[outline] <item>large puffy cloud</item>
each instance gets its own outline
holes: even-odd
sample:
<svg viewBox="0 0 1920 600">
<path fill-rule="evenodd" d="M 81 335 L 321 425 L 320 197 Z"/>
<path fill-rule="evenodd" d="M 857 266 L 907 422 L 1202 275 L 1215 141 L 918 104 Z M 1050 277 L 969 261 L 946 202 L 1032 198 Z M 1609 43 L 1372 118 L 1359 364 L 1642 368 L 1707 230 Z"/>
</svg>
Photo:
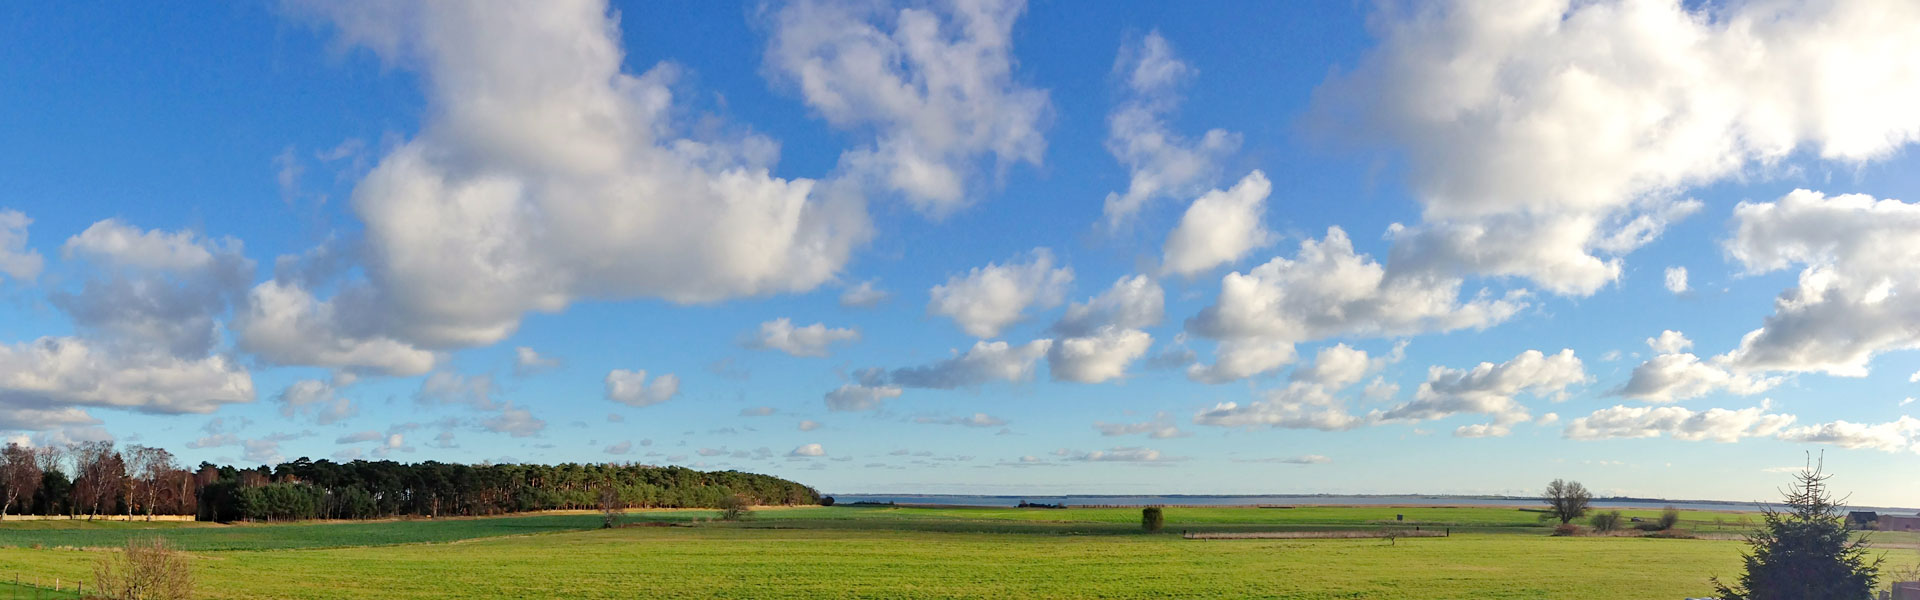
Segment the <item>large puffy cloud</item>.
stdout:
<svg viewBox="0 0 1920 600">
<path fill-rule="evenodd" d="M 1586 440 L 1621 438 L 1648 438 L 1666 435 L 1683 440 L 1709 440 L 1723 442 L 1735 442 L 1743 438 L 1769 436 L 1778 433 L 1795 420 L 1794 416 L 1769 413 L 1767 404 L 1737 411 L 1716 408 L 1698 412 L 1677 406 L 1643 407 L 1617 406 L 1597 411 L 1591 415 L 1575 419 L 1566 426 L 1563 435 L 1569 439 Z"/>
<path fill-rule="evenodd" d="M 680 69 L 664 63 L 638 75 L 625 72 L 618 27 L 602 1 L 582 0 L 489 6 L 462 4 L 315 3 L 305 6 L 331 19 L 344 42 L 372 49 L 393 64 L 418 71 L 425 88 L 426 118 L 418 135 L 393 150 L 354 188 L 353 208 L 365 224 L 367 270 L 387 335 L 433 348 L 488 344 L 511 334 L 526 311 L 559 311 L 578 299 L 660 298 L 676 302 L 706 302 L 744 296 L 809 290 L 833 279 L 854 248 L 870 237 L 870 227 L 859 195 L 833 192 L 809 180 L 773 178 L 766 168 L 778 152 L 775 142 L 753 134 L 694 135 L 678 120 L 673 87 Z M 737 131 L 723 126 L 697 128 L 700 132 Z"/>
<path fill-rule="evenodd" d="M 94 338 L 132 352 L 162 352 L 181 357 L 202 357 L 213 351 L 220 338 L 217 321 L 252 279 L 254 263 L 244 256 L 241 242 L 231 239 L 211 240 L 187 231 L 172 232 L 142 230 L 111 218 L 95 223 L 63 244 L 63 253 L 93 265 L 99 276 L 87 279 L 77 292 L 55 291 L 49 299 L 71 317 L 77 326 Z"/>
<path fill-rule="evenodd" d="M 1152 343 L 1152 336 L 1143 331 L 1109 326 L 1084 337 L 1063 338 L 1054 343 L 1047 354 L 1051 375 L 1054 379 L 1084 383 L 1098 383 L 1125 377 L 1128 365 L 1146 354 Z"/>
<path fill-rule="evenodd" d="M 156 353 L 128 354 L 102 350 L 86 340 L 67 337 L 47 337 L 28 344 L 0 345 L 0 414 L 10 410 L 51 411 L 63 420 L 73 420 L 78 416 L 61 408 L 79 406 L 108 407 L 163 414 L 208 413 L 225 404 L 252 402 L 256 394 L 249 373 L 222 355 L 191 359 Z"/>
<path fill-rule="evenodd" d="M 764 59 L 776 78 L 793 86 L 807 105 L 836 128 L 871 132 L 878 137 L 874 144 L 843 153 L 840 164 L 850 175 L 897 192 L 920 211 L 938 217 L 968 204 L 967 181 L 983 156 L 991 155 L 999 166 L 1022 162 L 1039 165 L 1047 143 L 1042 134 L 1050 109 L 1047 93 L 1020 85 L 1013 76 L 1011 28 L 1025 8 L 1021 0 L 977 0 L 895 10 L 878 3 L 831 0 L 801 0 L 782 7 L 772 15 L 772 34 Z"/>
<path fill-rule="evenodd" d="M 217 322 L 246 286 L 254 268 L 236 239 L 211 240 L 191 232 L 148 231 L 111 219 L 97 222 L 63 244 L 63 255 L 85 261 L 90 268 L 77 291 L 54 291 L 50 300 L 73 319 L 80 337 L 43 337 L 33 342 L 0 346 L 0 419 L 22 429 L 66 428 L 95 422 L 81 407 L 106 407 L 160 414 L 207 413 L 225 404 L 251 402 L 256 396 L 250 373 L 227 355 L 214 353 L 220 340 Z"/>
<path fill-rule="evenodd" d="M 1053 254 L 1045 248 L 1036 248 L 1028 262 L 1004 264 L 990 263 L 986 266 L 973 268 L 964 276 L 953 276 L 944 284 L 934 286 L 930 291 L 929 313 L 951 318 L 962 331 L 980 338 L 995 337 L 1006 327 L 1020 321 L 1029 305 L 1042 308 L 1056 306 L 1063 301 L 1073 278 L 1072 267 L 1054 268 Z"/>
<path fill-rule="evenodd" d="M 1884 157 L 1920 137 L 1920 79 L 1920 44 L 1910 33 L 1920 26 L 1920 6 L 1898 0 L 1846 2 L 1788 1 L 1697 5 L 1676 0 L 1534 1 L 1457 1 L 1387 5 L 1373 22 L 1381 43 L 1352 71 L 1333 75 L 1316 94 L 1316 123 L 1331 123 L 1339 134 L 1374 139 L 1402 151 L 1424 213 L 1424 224 L 1399 235 L 1395 258 L 1423 259 L 1427 266 L 1524 277 L 1558 293 L 1586 295 L 1619 278 L 1620 256 L 1698 205 L 1673 199 L 1685 189 L 1739 175 L 1753 165 L 1772 167 L 1799 152 L 1846 163 Z"/>
<path fill-rule="evenodd" d="M 1614 392 L 1618 395 L 1653 402 L 1668 402 L 1701 396 L 1720 390 L 1741 395 L 1757 394 L 1772 388 L 1780 382 L 1779 378 L 1762 376 L 1731 368 L 1728 356 L 1716 356 L 1702 362 L 1695 354 L 1683 352 L 1693 344 L 1678 331 L 1666 330 L 1658 338 L 1648 338 L 1647 343 L 1658 354 L 1635 368 L 1628 382 Z"/>
<path fill-rule="evenodd" d="M 1079 336 L 1089 334 L 1108 326 L 1126 329 L 1137 329 L 1157 325 L 1164 319 L 1164 292 L 1160 285 L 1147 276 L 1135 275 L 1120 278 L 1108 290 L 1084 303 L 1077 302 L 1070 305 L 1060 320 L 1054 326 L 1054 331 L 1067 336 Z"/>
<path fill-rule="evenodd" d="M 1920 204 L 1855 195 L 1830 196 L 1798 189 L 1774 202 L 1740 204 L 1734 211 L 1734 237 L 1726 243 L 1728 252 L 1750 273 L 1764 273 L 1802 265 L 1798 284 L 1782 293 L 1762 327 L 1746 335 L 1731 356 L 1732 363 L 1744 368 L 1790 371 L 1820 371 L 1839 376 L 1865 376 L 1871 357 L 1886 351 L 1920 347 L 1920 295 L 1920 273 L 1912 266 L 1920 263 Z"/>
<path fill-rule="evenodd" d="M 1114 68 L 1129 92 L 1127 98 L 1109 114 L 1107 149 L 1131 171 L 1127 191 L 1108 193 L 1102 210 L 1109 228 L 1119 226 L 1154 200 L 1170 197 L 1184 197 L 1199 193 L 1219 175 L 1219 160 L 1239 147 L 1239 135 L 1220 129 L 1209 130 L 1198 139 L 1189 139 L 1171 130 L 1167 122 L 1179 105 L 1178 87 L 1196 74 L 1196 69 L 1179 60 L 1164 37 L 1154 30 L 1137 42 L 1123 46 Z"/>
<path fill-rule="evenodd" d="M 643 370 L 614 369 L 605 377 L 606 397 L 610 400 L 631 406 L 642 407 L 667 402 L 679 391 L 679 378 L 672 374 L 663 374 L 655 377 L 651 383 L 647 382 L 648 373 Z"/>
<path fill-rule="evenodd" d="M 1261 171 L 1255 170 L 1228 190 L 1213 190 L 1197 198 L 1188 208 L 1166 241 L 1162 269 L 1165 273 L 1189 276 L 1201 274 L 1220 265 L 1237 261 L 1253 250 L 1273 243 L 1277 237 L 1263 226 L 1265 203 L 1271 191 L 1271 184 Z"/>
<path fill-rule="evenodd" d="M 1369 373 L 1383 366 L 1388 359 L 1397 360 L 1397 355 L 1380 359 L 1370 359 L 1365 350 L 1355 349 L 1343 343 L 1323 348 L 1317 353 L 1313 364 L 1297 368 L 1290 376 L 1292 380 L 1322 385 L 1335 389 L 1342 388 L 1357 382 Z"/>
<path fill-rule="evenodd" d="M 1460 302 L 1460 279 L 1419 273 L 1410 274 L 1391 271 L 1364 255 L 1356 254 L 1345 232 L 1334 226 L 1322 240 L 1304 239 L 1295 258 L 1278 257 L 1245 273 L 1235 272 L 1224 276 L 1216 303 L 1185 323 L 1189 332 L 1221 341 L 1215 365 L 1192 365 L 1188 376 L 1203 383 L 1231 381 L 1278 368 L 1294 360 L 1293 343 L 1339 335 L 1388 336 L 1485 327 L 1504 321 L 1526 305 L 1517 292 L 1498 299 L 1482 295 Z"/>
<path fill-rule="evenodd" d="M 1056 341 L 1047 355 L 1053 379 L 1086 383 L 1097 383 L 1124 377 L 1128 366 L 1148 352 L 1153 336 L 1137 328 L 1158 324 L 1164 316 L 1164 293 L 1158 284 L 1145 276 L 1136 275 L 1118 279 L 1110 289 L 1084 303 L 1073 303 L 1052 329 L 1067 336 Z"/>
<path fill-rule="evenodd" d="M 236 336 L 236 345 L 271 364 L 323 366 L 393 375 L 417 375 L 431 371 L 440 360 L 436 353 L 382 334 L 381 324 L 374 318 L 381 310 L 369 287 L 354 286 L 330 299 L 321 300 L 296 281 L 273 280 L 258 284 L 250 291 L 244 308 L 237 312 L 230 326 Z"/>
<path fill-rule="evenodd" d="M 27 230 L 33 220 L 17 210 L 7 209 L 0 209 L 0 273 L 16 280 L 30 281 L 36 278 L 44 266 L 44 258 L 36 251 L 27 248 L 28 234 Z"/>
<path fill-rule="evenodd" d="M 1439 366 L 1431 367 L 1427 380 L 1416 391 L 1414 400 L 1381 413 L 1378 418 L 1387 421 L 1420 421 L 1446 418 L 1458 414 L 1477 414 L 1491 417 L 1492 423 L 1466 426 L 1456 430 L 1456 435 L 1475 437 L 1507 435 L 1511 426 L 1531 418 L 1529 410 L 1517 401 L 1516 396 L 1524 393 L 1537 397 L 1562 396 L 1568 387 L 1586 382 L 1590 379 L 1580 361 L 1569 348 L 1553 355 L 1547 355 L 1537 350 L 1528 350 L 1501 364 L 1483 362 L 1471 369 L 1455 369 Z"/>
<path fill-rule="evenodd" d="M 830 328 L 821 323 L 796 328 L 788 317 L 774 320 L 762 323 L 750 344 L 757 348 L 777 350 L 796 357 L 823 357 L 829 355 L 829 347 L 835 343 L 857 341 L 860 337 L 859 331 L 848 328 Z"/>
</svg>

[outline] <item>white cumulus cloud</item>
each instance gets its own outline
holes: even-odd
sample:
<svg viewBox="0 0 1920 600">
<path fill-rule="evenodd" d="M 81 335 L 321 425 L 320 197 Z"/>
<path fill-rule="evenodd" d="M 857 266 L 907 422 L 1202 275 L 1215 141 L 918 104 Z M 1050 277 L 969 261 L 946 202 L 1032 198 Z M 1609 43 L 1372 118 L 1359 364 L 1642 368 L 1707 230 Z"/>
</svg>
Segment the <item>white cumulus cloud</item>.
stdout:
<svg viewBox="0 0 1920 600">
<path fill-rule="evenodd" d="M 1165 273 L 1190 277 L 1202 274 L 1220 265 L 1234 263 L 1255 249 L 1267 246 L 1277 240 L 1277 236 L 1266 229 L 1263 223 L 1267 198 L 1271 191 L 1271 184 L 1261 171 L 1255 170 L 1227 190 L 1212 190 L 1193 201 L 1166 240 L 1162 268 Z"/>
<path fill-rule="evenodd" d="M 657 298 L 684 303 L 810 290 L 834 279 L 854 249 L 872 236 L 863 201 L 857 194 L 833 193 L 813 180 L 774 178 L 768 169 L 777 156 L 777 142 L 715 121 L 696 127 L 682 119 L 675 88 L 682 68 L 663 62 L 637 74 L 623 70 L 628 61 L 646 66 L 646 59 L 626 55 L 615 18 L 603 1 L 588 0 L 488 6 L 465 4 L 314 3 L 302 6 L 331 20 L 344 46 L 368 48 L 393 65 L 418 73 L 425 103 L 420 133 L 389 151 L 355 188 L 351 205 L 364 224 L 371 305 L 383 315 L 378 333 L 433 348 L 486 345 L 512 334 L 527 311 L 558 312 L 579 299 Z"/>
<path fill-rule="evenodd" d="M 1433 267 L 1523 277 L 1560 294 L 1587 295 L 1619 278 L 1622 254 L 1654 238 L 1669 223 L 1700 205 L 1674 198 L 1686 189 L 1742 175 L 1752 167 L 1771 168 L 1798 152 L 1848 164 L 1886 157 L 1920 137 L 1920 78 L 1920 57 L 1912 31 L 1920 25 L 1920 7 L 1905 1 L 1685 3 L 1675 0 L 1504 2 L 1449 0 L 1381 10 L 1373 23 L 1381 42 L 1351 71 L 1333 74 L 1316 93 L 1314 123 L 1331 123 L 1331 134 L 1377 141 L 1404 154 L 1425 221 L 1399 238 L 1394 257 L 1423 258 Z"/>
<path fill-rule="evenodd" d="M 663 374 L 655 377 L 651 383 L 647 382 L 648 373 L 644 370 L 613 369 L 604 378 L 606 397 L 610 400 L 631 406 L 642 407 L 667 402 L 679 391 L 679 378 L 672 374 Z"/>
<path fill-rule="evenodd" d="M 1054 268 L 1054 257 L 1048 249 L 1036 248 L 1027 263 L 994 264 L 973 268 L 967 275 L 950 277 L 946 283 L 930 288 L 929 314 L 951 318 L 964 333 L 982 338 L 995 337 L 1006 327 L 1023 319 L 1025 310 L 1030 306 L 1044 308 L 1060 305 L 1074 280 L 1071 267 Z"/>
<path fill-rule="evenodd" d="M 1747 334 L 1731 355 L 1732 363 L 1743 368 L 1802 372 L 1818 371 L 1837 376 L 1865 376 L 1870 358 L 1885 351 L 1920 347 L 1920 304 L 1910 300 L 1920 295 L 1920 240 L 1920 204 L 1877 199 L 1859 194 L 1834 196 L 1798 189 L 1774 202 L 1742 203 L 1734 209 L 1735 235 L 1726 243 L 1728 252 L 1750 273 L 1763 273 L 1801 266 L 1798 285 L 1783 292 L 1761 327 Z"/>
<path fill-rule="evenodd" d="M 1682 294 L 1689 291 L 1689 277 L 1687 268 L 1683 266 L 1675 266 L 1666 268 L 1664 275 L 1664 284 L 1667 290 L 1675 294 Z"/>
<path fill-rule="evenodd" d="M 1224 276 L 1216 303 L 1186 322 L 1188 332 L 1221 341 L 1214 365 L 1195 365 L 1188 370 L 1192 380 L 1213 383 L 1231 381 L 1275 369 L 1295 360 L 1294 343 L 1338 335 L 1389 336 L 1487 327 L 1505 320 L 1527 305 L 1517 293 L 1498 299 L 1482 295 L 1460 302 L 1461 280 L 1424 274 L 1405 275 L 1392 272 L 1365 255 L 1356 254 L 1346 232 L 1334 226 L 1322 240 L 1304 240 L 1295 258 L 1278 257 L 1245 273 L 1235 272 Z"/>
<path fill-rule="evenodd" d="M 44 258 L 37 251 L 27 248 L 28 234 L 27 228 L 34 222 L 22 212 L 10 209 L 0 209 L 0 274 L 4 274 L 13 279 L 23 281 L 33 281 L 44 267 Z"/>
<path fill-rule="evenodd" d="M 830 328 L 821 323 L 796 328 L 789 319 L 785 317 L 762 323 L 750 344 L 757 348 L 777 350 L 796 357 L 828 357 L 830 345 L 860 340 L 860 335 L 857 330 L 849 328 Z"/>
<path fill-rule="evenodd" d="M 875 3 L 834 0 L 803 0 L 786 4 L 772 14 L 771 35 L 764 61 L 776 80 L 791 86 L 808 106 L 835 128 L 874 134 L 874 143 L 843 153 L 839 163 L 851 175 L 897 193 L 923 213 L 941 217 L 969 204 L 968 183 L 982 157 L 991 156 L 999 166 L 1022 162 L 1039 165 L 1047 145 L 1042 133 L 1051 112 L 1047 93 L 1018 83 L 1011 46 L 1013 24 L 1026 8 L 1022 0 L 988 0 L 894 8 Z"/>
<path fill-rule="evenodd" d="M 1107 148 L 1130 172 L 1127 191 L 1108 193 L 1102 210 L 1109 228 L 1120 226 L 1154 200 L 1172 197 L 1188 197 L 1201 192 L 1219 176 L 1219 161 L 1239 147 L 1240 135 L 1220 129 L 1212 129 L 1193 140 L 1174 132 L 1167 122 L 1180 105 L 1179 87 L 1198 71 L 1178 58 L 1165 38 L 1154 30 L 1136 42 L 1122 47 L 1113 72 L 1123 80 L 1129 95 L 1109 114 Z"/>
</svg>

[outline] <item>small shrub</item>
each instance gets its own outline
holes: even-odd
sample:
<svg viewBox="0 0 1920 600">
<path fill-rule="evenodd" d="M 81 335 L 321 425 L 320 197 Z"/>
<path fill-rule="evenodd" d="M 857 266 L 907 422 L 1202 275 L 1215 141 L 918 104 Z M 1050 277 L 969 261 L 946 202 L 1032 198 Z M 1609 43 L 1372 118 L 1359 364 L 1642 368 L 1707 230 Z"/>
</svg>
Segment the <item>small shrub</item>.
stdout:
<svg viewBox="0 0 1920 600">
<path fill-rule="evenodd" d="M 1150 532 L 1158 532 L 1164 528 L 1164 516 L 1162 508 L 1158 507 L 1147 507 L 1142 509 L 1142 526 L 1145 531 Z"/>
<path fill-rule="evenodd" d="M 1618 511 L 1609 511 L 1611 512 L 1597 514 L 1592 517 L 1590 524 L 1596 532 L 1603 533 L 1611 533 L 1619 530 L 1624 522 L 1622 514 Z"/>
<path fill-rule="evenodd" d="M 752 501 L 743 495 L 736 494 L 724 499 L 721 503 L 722 514 L 720 519 L 728 521 L 739 521 L 751 518 Z"/>
<path fill-rule="evenodd" d="M 117 600 L 184 600 L 193 596 L 193 578 L 186 554 L 172 549 L 163 538 L 129 540 L 121 550 L 101 557 L 95 566 L 95 586 L 102 597 Z"/>
<path fill-rule="evenodd" d="M 1552 535 L 1557 536 L 1577 536 L 1583 534 L 1583 528 L 1579 525 L 1568 523 L 1564 523 L 1555 526 Z"/>
<path fill-rule="evenodd" d="M 834 497 L 830 496 L 822 496 L 819 502 L 819 505 L 829 507 L 834 505 L 836 501 Z"/>
<path fill-rule="evenodd" d="M 1677 526 L 1680 520 L 1680 513 L 1678 509 L 1669 505 L 1663 511 L 1657 523 L 1660 531 L 1669 530 Z"/>
</svg>

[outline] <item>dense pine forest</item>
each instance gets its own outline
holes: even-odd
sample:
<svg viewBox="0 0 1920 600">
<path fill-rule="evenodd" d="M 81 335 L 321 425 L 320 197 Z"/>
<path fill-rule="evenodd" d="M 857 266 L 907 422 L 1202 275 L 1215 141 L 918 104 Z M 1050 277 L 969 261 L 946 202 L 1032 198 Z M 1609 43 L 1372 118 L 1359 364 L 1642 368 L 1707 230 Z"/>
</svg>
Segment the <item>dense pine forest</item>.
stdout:
<svg viewBox="0 0 1920 600">
<path fill-rule="evenodd" d="M 63 515 L 79 519 L 104 515 L 195 515 L 198 520 L 222 521 L 467 516 L 556 509 L 718 507 L 736 495 L 756 504 L 814 504 L 821 501 L 816 489 L 773 476 L 732 471 L 704 472 L 682 467 L 629 464 L 460 464 L 433 462 L 295 460 L 268 467 L 241 468 L 202 463 L 194 470 L 182 469 L 168 450 L 141 446 L 115 447 L 111 442 L 91 442 L 62 447 L 31 448 L 10 443 L 0 455 L 0 514 Z"/>
</svg>

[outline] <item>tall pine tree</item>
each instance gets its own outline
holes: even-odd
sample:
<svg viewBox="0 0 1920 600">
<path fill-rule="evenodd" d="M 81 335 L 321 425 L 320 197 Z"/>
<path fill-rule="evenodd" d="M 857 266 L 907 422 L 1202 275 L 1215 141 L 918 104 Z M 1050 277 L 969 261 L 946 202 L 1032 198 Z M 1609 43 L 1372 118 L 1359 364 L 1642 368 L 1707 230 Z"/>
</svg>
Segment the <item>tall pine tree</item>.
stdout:
<svg viewBox="0 0 1920 600">
<path fill-rule="evenodd" d="M 1729 587 L 1714 579 L 1720 597 L 1726 600 L 1873 600 L 1882 559 L 1868 560 L 1868 540 L 1853 537 L 1845 525 L 1843 512 L 1828 490 L 1822 464 L 1815 463 L 1795 475 L 1795 483 L 1783 492 L 1787 511 L 1765 510 L 1763 530 L 1747 536 L 1751 549 L 1744 557 L 1746 572 L 1735 586 Z"/>
</svg>

